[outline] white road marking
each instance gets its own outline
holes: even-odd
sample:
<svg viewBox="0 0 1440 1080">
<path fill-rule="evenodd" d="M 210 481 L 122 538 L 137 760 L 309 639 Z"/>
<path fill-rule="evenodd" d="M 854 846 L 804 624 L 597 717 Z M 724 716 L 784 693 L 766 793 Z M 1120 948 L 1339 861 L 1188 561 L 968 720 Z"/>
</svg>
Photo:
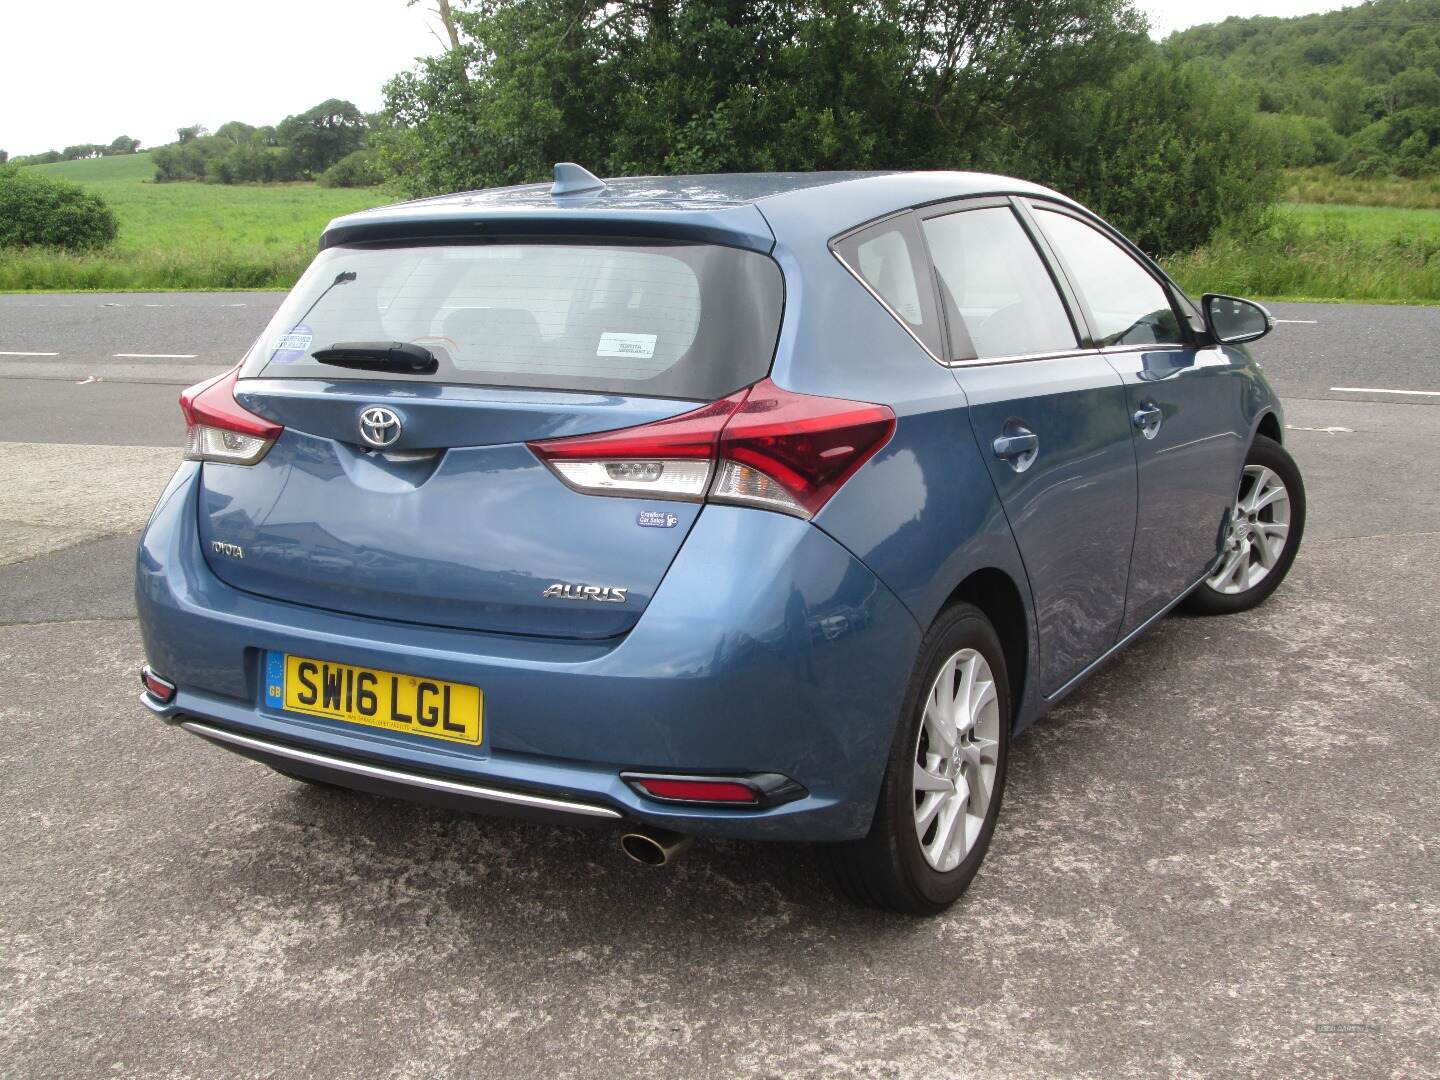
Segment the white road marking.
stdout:
<svg viewBox="0 0 1440 1080">
<path fill-rule="evenodd" d="M 198 354 L 111 354 L 116 358 L 164 359 L 195 359 Z"/>
<path fill-rule="evenodd" d="M 10 351 L 0 351 L 0 356 L 33 357 L 42 357 L 59 356 L 58 352 L 32 352 Z"/>
<path fill-rule="evenodd" d="M 1318 320 L 1292 319 L 1271 319 L 1275 324 L 1308 324 L 1313 325 L 1318 323 Z"/>
<path fill-rule="evenodd" d="M 1399 389 L 1340 387 L 1330 387 L 1331 392 L 1387 394 L 1415 396 L 1440 397 L 1440 391 L 1430 391 Z"/>
<path fill-rule="evenodd" d="M 1338 433 L 1353 433 L 1353 429 L 1341 426 L 1317 427 L 1311 427 L 1292 425 L 1286 425 L 1287 430 L 1306 431 L 1331 434 Z"/>
</svg>

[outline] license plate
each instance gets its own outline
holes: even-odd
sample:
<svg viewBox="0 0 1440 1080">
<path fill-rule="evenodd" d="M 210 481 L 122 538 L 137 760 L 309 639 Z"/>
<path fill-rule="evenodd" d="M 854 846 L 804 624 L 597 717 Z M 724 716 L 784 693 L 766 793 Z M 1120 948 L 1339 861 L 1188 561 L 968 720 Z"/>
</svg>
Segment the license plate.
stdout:
<svg viewBox="0 0 1440 1080">
<path fill-rule="evenodd" d="M 482 738 L 483 694 L 478 687 L 273 652 L 266 653 L 266 704 L 272 708 L 478 746 Z"/>
</svg>

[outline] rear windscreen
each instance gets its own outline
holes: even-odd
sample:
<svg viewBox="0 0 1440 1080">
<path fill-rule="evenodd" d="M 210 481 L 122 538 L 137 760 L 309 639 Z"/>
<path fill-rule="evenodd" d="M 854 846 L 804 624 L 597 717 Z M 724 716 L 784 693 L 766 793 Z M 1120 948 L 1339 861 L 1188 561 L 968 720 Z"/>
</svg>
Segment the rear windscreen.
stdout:
<svg viewBox="0 0 1440 1080">
<path fill-rule="evenodd" d="M 240 376 L 395 380 L 564 389 L 713 400 L 762 378 L 769 371 L 781 317 L 784 284 L 777 264 L 762 254 L 707 244 L 539 242 L 404 246 L 341 246 L 324 250 L 310 266 L 246 358 Z M 439 371 L 432 375 L 375 373 L 318 363 L 310 354 L 341 342 L 408 342 L 424 346 L 438 359 Z"/>
</svg>

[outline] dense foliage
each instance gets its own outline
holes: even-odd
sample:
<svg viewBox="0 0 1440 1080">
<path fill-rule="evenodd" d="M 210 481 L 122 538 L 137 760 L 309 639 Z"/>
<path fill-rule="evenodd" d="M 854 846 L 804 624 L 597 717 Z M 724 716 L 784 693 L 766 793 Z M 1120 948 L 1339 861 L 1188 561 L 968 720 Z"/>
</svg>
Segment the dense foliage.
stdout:
<svg viewBox="0 0 1440 1080">
<path fill-rule="evenodd" d="M 1252 84 L 1267 131 L 1275 133 L 1285 165 L 1333 164 L 1341 174 L 1364 176 L 1440 174 L 1440 0 L 1372 0 L 1354 7 L 1297 18 L 1234 18 L 1171 35 L 1164 47 L 1176 57 L 1202 60 Z"/>
<path fill-rule="evenodd" d="M 115 239 L 119 229 L 115 215 L 100 197 L 76 184 L 40 175 L 31 170 L 8 166 L 0 169 L 0 248 L 37 246 L 81 250 L 103 247 Z"/>
<path fill-rule="evenodd" d="M 177 129 L 178 141 L 155 149 L 152 154 L 158 182 L 195 180 L 226 184 L 292 181 L 315 177 L 364 145 L 369 127 L 366 117 L 350 102 L 332 98 L 304 112 L 288 117 L 278 125 L 257 127 L 237 121 L 225 123 L 212 134 L 199 125 Z"/>
<path fill-rule="evenodd" d="M 323 187 L 367 187 L 380 185 L 386 178 L 373 152 L 366 149 L 360 149 L 351 152 L 318 175 L 318 182 Z"/>
<path fill-rule="evenodd" d="M 1211 72 L 1159 61 L 1129 0 L 976 0 L 940 5 L 930 0 L 762 0 L 495 0 L 469 12 L 454 12 L 460 45 L 387 85 L 388 125 L 376 133 L 382 163 L 415 195 L 542 179 L 556 160 L 576 160 L 602 175 L 841 168 L 987 168 L 1054 182 L 1108 214 L 1152 250 L 1175 250 L 1204 242 L 1224 219 L 1253 213 L 1273 197 L 1275 186 L 1248 95 Z"/>
</svg>

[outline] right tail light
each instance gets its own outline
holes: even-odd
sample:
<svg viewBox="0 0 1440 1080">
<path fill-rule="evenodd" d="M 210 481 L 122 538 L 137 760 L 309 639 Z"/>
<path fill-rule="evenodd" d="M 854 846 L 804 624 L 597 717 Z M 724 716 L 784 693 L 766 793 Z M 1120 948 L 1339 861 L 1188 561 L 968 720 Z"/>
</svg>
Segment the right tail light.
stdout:
<svg viewBox="0 0 1440 1080">
<path fill-rule="evenodd" d="M 790 392 L 767 380 L 689 413 L 634 428 L 530 443 L 530 448 L 569 486 L 585 493 L 741 504 L 805 517 L 812 518 L 857 470 L 885 445 L 895 429 L 895 414 L 886 406 Z"/>
</svg>

